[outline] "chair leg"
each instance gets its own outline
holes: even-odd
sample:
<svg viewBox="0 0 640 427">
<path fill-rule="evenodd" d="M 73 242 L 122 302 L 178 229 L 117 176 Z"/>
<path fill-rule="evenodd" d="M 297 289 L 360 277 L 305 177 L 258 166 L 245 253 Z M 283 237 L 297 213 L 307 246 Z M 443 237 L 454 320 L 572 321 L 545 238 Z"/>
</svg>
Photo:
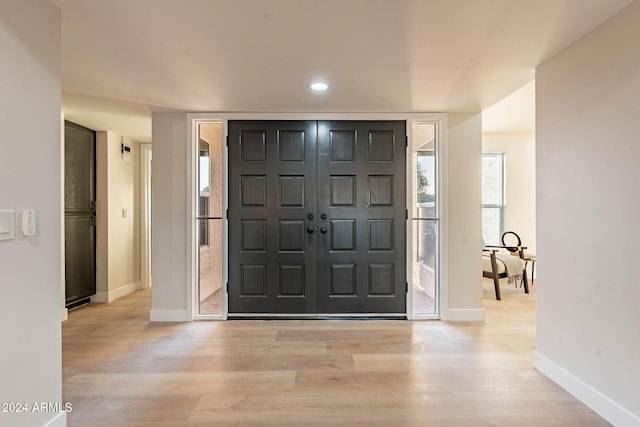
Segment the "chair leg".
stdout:
<svg viewBox="0 0 640 427">
<path fill-rule="evenodd" d="M 496 297 L 497 300 L 501 300 L 501 296 L 500 289 L 499 280 L 497 276 L 494 276 L 493 278 L 495 291 Z"/>
<path fill-rule="evenodd" d="M 523 271 L 523 277 L 524 289 L 525 293 L 529 294 L 529 287 L 527 273 L 525 268 Z"/>
<path fill-rule="evenodd" d="M 534 281 L 534 273 L 535 265 L 535 261 L 532 261 L 532 270 L 531 283 L 533 287 Z"/>
<path fill-rule="evenodd" d="M 525 260 L 524 271 L 523 276 L 519 285 L 520 285 L 521 288 L 523 284 L 525 279 L 527 269 L 528 261 Z"/>
</svg>

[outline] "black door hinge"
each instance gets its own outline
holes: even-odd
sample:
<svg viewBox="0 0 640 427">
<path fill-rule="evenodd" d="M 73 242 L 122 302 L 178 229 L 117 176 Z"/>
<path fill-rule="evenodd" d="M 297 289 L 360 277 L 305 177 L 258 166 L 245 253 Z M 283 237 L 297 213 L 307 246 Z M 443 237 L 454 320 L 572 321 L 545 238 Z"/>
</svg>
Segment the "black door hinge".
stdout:
<svg viewBox="0 0 640 427">
<path fill-rule="evenodd" d="M 408 219 L 408 209 L 405 209 L 405 219 L 409 220 Z"/>
<path fill-rule="evenodd" d="M 405 293 L 408 293 L 408 282 L 405 282 Z"/>
<path fill-rule="evenodd" d="M 405 138 L 405 146 L 408 147 L 408 135 L 406 135 Z"/>
<path fill-rule="evenodd" d="M 226 138 L 226 146 L 229 147 L 229 135 L 227 135 Z"/>
<path fill-rule="evenodd" d="M 228 221 L 229 217 L 229 209 L 226 209 L 226 218 Z"/>
</svg>

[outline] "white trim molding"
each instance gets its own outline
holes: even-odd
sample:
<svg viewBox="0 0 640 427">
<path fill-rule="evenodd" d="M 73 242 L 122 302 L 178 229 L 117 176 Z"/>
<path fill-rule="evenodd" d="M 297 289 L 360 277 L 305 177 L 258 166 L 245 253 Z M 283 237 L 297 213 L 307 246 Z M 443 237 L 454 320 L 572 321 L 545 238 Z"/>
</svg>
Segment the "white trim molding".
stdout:
<svg viewBox="0 0 640 427">
<path fill-rule="evenodd" d="M 584 382 L 548 358 L 542 355 L 538 352 L 534 350 L 534 368 L 538 370 L 606 420 L 616 426 L 625 427 L 640 426 L 640 418 L 630 412 L 590 385 Z"/>
<path fill-rule="evenodd" d="M 460 322 L 481 322 L 485 321 L 485 309 L 447 309 L 446 312 L 446 318 L 444 315 L 442 320 Z"/>
<path fill-rule="evenodd" d="M 64 308 L 61 308 L 61 321 L 63 322 L 67 320 L 68 320 L 68 310 L 66 307 L 62 307 Z"/>
<path fill-rule="evenodd" d="M 140 257 L 141 279 L 141 290 L 150 287 L 152 283 L 151 272 L 151 172 L 152 148 L 151 144 L 144 143 L 140 145 L 139 165 L 140 199 L 140 215 L 139 219 L 140 223 Z"/>
<path fill-rule="evenodd" d="M 141 282 L 137 281 L 120 287 L 111 291 L 107 292 L 98 292 L 94 295 L 90 297 L 91 301 L 97 303 L 106 303 L 114 301 L 133 292 L 142 288 Z"/>
</svg>

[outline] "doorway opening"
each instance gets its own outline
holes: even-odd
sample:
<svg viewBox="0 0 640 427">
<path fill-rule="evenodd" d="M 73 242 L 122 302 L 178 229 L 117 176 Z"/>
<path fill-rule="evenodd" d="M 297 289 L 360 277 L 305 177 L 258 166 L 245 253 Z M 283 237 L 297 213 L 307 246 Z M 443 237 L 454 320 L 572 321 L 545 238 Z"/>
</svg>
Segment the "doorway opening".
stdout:
<svg viewBox="0 0 640 427">
<path fill-rule="evenodd" d="M 406 317 L 406 219 L 406 123 L 402 121 L 229 121 L 229 317 Z"/>
<path fill-rule="evenodd" d="M 65 150 L 64 155 L 64 211 L 65 237 L 64 241 L 65 255 L 64 269 L 65 273 L 65 308 L 70 309 L 89 303 L 91 296 L 96 294 L 96 132 L 87 128 L 65 120 L 64 127 Z"/>
<path fill-rule="evenodd" d="M 395 183 L 400 176 L 406 188 L 394 192 L 393 197 L 400 196 L 404 205 L 401 221 L 405 238 L 403 269 L 404 309 L 397 312 L 377 311 L 336 312 L 351 317 L 375 317 L 369 313 L 412 319 L 440 319 L 441 305 L 446 303 L 446 275 L 441 275 L 441 264 L 447 261 L 443 250 L 446 225 L 444 184 L 440 178 L 446 158 L 445 139 L 446 115 L 420 113 L 409 116 L 402 114 L 223 114 L 190 114 L 192 122 L 190 185 L 189 254 L 192 264 L 188 279 L 193 286 L 187 289 L 194 319 L 210 319 L 278 317 L 336 317 L 316 309 L 309 313 L 280 310 L 272 317 L 259 311 L 229 308 L 233 290 L 232 281 L 245 280 L 248 286 L 235 287 L 251 297 L 236 294 L 236 298 L 264 298 L 264 288 L 271 279 L 281 293 L 277 300 L 291 301 L 300 297 L 301 284 L 307 280 L 307 273 L 313 273 L 312 281 L 317 281 L 317 264 L 292 259 L 306 251 L 297 250 L 309 240 L 336 237 L 337 249 L 347 249 L 347 240 L 358 243 L 358 237 L 347 231 L 349 218 L 331 218 L 315 201 L 314 210 L 296 218 L 280 218 L 269 229 L 259 216 L 253 214 L 236 224 L 236 237 L 231 237 L 232 221 L 240 218 L 232 207 L 232 198 L 257 212 L 270 210 L 260 204 L 268 199 L 264 189 L 268 181 L 275 181 L 274 206 L 293 207 L 300 194 L 327 194 L 335 199 L 327 205 L 346 203 L 356 174 L 344 169 L 334 176 L 320 177 L 327 167 L 316 164 L 312 179 L 300 171 L 288 170 L 306 150 L 296 149 L 296 133 L 283 128 L 275 148 L 262 152 L 260 138 L 249 129 L 246 147 L 237 144 L 239 158 L 255 165 L 271 155 L 279 164 L 269 169 L 267 175 L 249 170 L 239 173 L 235 185 L 231 182 L 234 174 L 228 172 L 232 162 L 233 122 L 313 122 L 317 126 L 316 139 L 324 122 L 375 121 L 401 120 L 404 127 L 402 162 L 404 170 L 387 174 Z M 339 287 L 340 283 L 353 282 L 354 261 L 336 263 L 323 281 L 342 299 L 354 298 L 347 286 Z M 370 262 L 383 269 L 373 271 L 368 264 L 364 275 L 376 281 L 379 291 L 395 272 L 388 262 Z M 256 256 L 273 249 L 277 258 L 285 252 L 289 258 L 270 273 L 264 262 L 241 258 L 246 255 Z M 382 237 L 374 242 L 374 247 L 398 232 L 386 216 L 372 226 Z M 348 156 L 347 144 L 336 143 L 335 155 Z M 385 187 L 385 180 L 375 176 L 362 181 Z M 259 236 L 275 235 L 265 243 Z M 207 130 L 216 136 L 201 138 Z M 212 243 L 221 250 L 212 255 Z M 331 226 L 322 224 L 324 213 Z M 271 171 L 275 171 L 274 177 L 264 179 Z M 319 248 L 313 248 L 309 253 L 319 254 Z M 363 259 L 368 260 L 373 251 L 369 251 Z M 355 193 L 367 194 L 366 188 Z"/>
</svg>

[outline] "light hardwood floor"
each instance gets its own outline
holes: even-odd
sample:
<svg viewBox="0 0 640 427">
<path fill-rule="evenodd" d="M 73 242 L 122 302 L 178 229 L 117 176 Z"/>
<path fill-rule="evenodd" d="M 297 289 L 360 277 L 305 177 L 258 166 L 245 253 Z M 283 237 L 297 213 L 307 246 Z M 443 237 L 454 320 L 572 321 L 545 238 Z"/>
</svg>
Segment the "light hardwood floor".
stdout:
<svg viewBox="0 0 640 427">
<path fill-rule="evenodd" d="M 72 311 L 63 326 L 63 401 L 74 405 L 68 416 L 70 426 L 504 426 L 606 426 L 606 422 L 532 367 L 532 355 L 535 345 L 535 292 L 527 295 L 503 283 L 503 300 L 496 302 L 491 281 L 484 280 L 485 323 L 451 323 L 436 321 L 247 321 L 172 323 L 149 323 L 150 291 L 139 291 L 110 304 L 91 305 Z"/>
</svg>

